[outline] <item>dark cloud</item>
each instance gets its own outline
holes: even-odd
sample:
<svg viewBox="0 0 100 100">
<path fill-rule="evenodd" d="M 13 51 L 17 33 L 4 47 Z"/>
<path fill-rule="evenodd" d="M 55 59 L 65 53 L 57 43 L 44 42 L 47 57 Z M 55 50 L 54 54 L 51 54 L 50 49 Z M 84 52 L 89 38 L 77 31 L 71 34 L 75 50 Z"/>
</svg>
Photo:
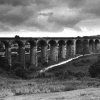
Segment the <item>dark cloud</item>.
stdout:
<svg viewBox="0 0 100 100">
<path fill-rule="evenodd" d="M 92 2 L 88 2 L 91 0 L 88 0 L 87 1 L 84 7 L 84 11 L 87 13 L 91 13 L 97 15 L 95 16 L 100 16 L 100 0 L 92 0 L 90 1 Z"/>
<path fill-rule="evenodd" d="M 15 6 L 22 5 L 26 6 L 27 5 L 30 3 L 30 0 L 0 0 L 0 4 L 3 5 L 8 4 L 6 5 L 11 5 Z"/>
<path fill-rule="evenodd" d="M 73 28 L 81 22 L 85 22 L 85 20 L 87 20 L 91 18 L 93 20 L 96 18 L 100 17 L 100 0 L 0 0 L 0 30 L 13 30 L 17 28 L 17 30 L 22 28 L 24 31 L 24 27 L 26 31 L 26 29 L 34 30 L 51 31 L 60 31 L 67 27 Z"/>
<path fill-rule="evenodd" d="M 5 9 L 6 14 L 5 12 L 4 14 L 4 10 L 3 12 L 1 11 L 2 14 L 0 16 L 0 20 L 3 24 L 4 23 L 11 25 L 17 25 L 21 24 L 28 19 L 34 14 L 34 11 L 28 8 L 29 7 L 24 7 L 18 6 L 20 7 L 13 7 L 9 10 L 6 10 L 9 8 Z"/>
<path fill-rule="evenodd" d="M 2 23 L 0 23 L 0 31 L 11 31 L 10 27 Z"/>
</svg>

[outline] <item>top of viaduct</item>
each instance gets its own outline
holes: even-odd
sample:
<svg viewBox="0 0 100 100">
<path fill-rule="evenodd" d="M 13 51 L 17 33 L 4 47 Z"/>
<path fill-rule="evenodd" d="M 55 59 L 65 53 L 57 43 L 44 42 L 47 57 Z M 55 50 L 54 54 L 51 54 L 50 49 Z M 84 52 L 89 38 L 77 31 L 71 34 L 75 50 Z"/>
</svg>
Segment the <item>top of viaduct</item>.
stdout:
<svg viewBox="0 0 100 100">
<path fill-rule="evenodd" d="M 34 40 L 32 39 L 36 40 L 43 39 L 49 40 L 47 39 L 55 39 L 59 40 L 63 39 L 64 40 L 69 39 L 67 40 L 76 39 L 100 39 L 100 35 L 94 36 L 87 36 L 79 37 L 81 36 L 75 37 L 21 37 L 17 35 L 14 37 L 0 37 L 0 40 L 13 40 L 17 39 L 18 41 L 18 39 L 23 40 L 32 40 L 30 39 Z"/>
<path fill-rule="evenodd" d="M 100 35 L 92 36 L 86 36 L 80 37 L 82 36 L 72 37 L 21 37 L 17 35 L 14 37 L 0 37 L 0 39 L 12 39 L 16 38 L 25 39 L 39 39 L 43 38 L 44 39 L 80 39 L 84 38 L 89 39 L 100 39 Z"/>
</svg>

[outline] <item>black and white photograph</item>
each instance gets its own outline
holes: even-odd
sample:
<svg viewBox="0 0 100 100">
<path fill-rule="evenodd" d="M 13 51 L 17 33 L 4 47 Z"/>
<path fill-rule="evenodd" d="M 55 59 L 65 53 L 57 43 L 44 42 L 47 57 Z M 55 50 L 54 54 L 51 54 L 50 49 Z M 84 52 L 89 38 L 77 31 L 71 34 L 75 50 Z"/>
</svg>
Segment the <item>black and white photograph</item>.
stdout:
<svg viewBox="0 0 100 100">
<path fill-rule="evenodd" d="M 0 0 L 0 100 L 100 100 L 100 0 Z"/>
</svg>

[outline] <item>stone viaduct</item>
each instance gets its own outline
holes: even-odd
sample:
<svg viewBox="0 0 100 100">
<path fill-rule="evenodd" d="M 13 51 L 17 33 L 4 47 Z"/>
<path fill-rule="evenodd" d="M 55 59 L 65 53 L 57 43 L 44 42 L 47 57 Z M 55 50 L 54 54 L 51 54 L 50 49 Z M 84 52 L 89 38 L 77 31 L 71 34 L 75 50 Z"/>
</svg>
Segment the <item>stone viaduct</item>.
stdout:
<svg viewBox="0 0 100 100">
<path fill-rule="evenodd" d="M 25 61 L 26 57 L 25 56 L 25 49 L 27 44 L 29 45 L 30 53 L 29 51 L 30 59 L 30 64 L 36 66 L 38 66 L 40 60 L 41 63 L 49 63 L 51 61 L 56 63 L 59 62 L 60 59 L 66 60 L 67 59 L 73 57 L 77 55 L 84 54 L 96 53 L 100 53 L 100 37 L 97 36 L 93 37 L 78 37 L 72 38 L 74 37 L 64 38 L 66 37 L 58 38 L 51 38 L 47 37 L 41 38 L 27 38 L 23 37 L 15 36 L 15 38 L 0 38 L 0 43 L 2 43 L 4 45 L 5 49 L 5 57 L 6 57 L 8 61 L 10 66 L 12 65 L 12 52 L 13 44 L 15 44 L 15 42 L 18 46 L 18 62 L 20 62 L 25 67 L 26 62 Z"/>
</svg>

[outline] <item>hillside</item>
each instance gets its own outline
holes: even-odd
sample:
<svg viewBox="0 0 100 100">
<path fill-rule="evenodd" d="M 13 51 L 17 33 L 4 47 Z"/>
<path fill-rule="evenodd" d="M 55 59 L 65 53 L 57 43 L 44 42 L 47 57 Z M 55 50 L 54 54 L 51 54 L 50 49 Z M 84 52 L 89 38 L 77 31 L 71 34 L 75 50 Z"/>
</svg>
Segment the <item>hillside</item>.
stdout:
<svg viewBox="0 0 100 100">
<path fill-rule="evenodd" d="M 81 73 L 89 75 L 88 74 L 88 70 L 90 66 L 96 62 L 97 62 L 98 58 L 100 55 L 94 54 L 93 55 L 89 55 L 80 57 L 77 59 L 71 61 L 67 63 L 57 66 L 54 67 L 47 70 L 45 73 L 49 73 L 56 74 L 56 73 L 60 75 L 67 72 L 72 73 L 79 73 L 83 74 Z"/>
</svg>

